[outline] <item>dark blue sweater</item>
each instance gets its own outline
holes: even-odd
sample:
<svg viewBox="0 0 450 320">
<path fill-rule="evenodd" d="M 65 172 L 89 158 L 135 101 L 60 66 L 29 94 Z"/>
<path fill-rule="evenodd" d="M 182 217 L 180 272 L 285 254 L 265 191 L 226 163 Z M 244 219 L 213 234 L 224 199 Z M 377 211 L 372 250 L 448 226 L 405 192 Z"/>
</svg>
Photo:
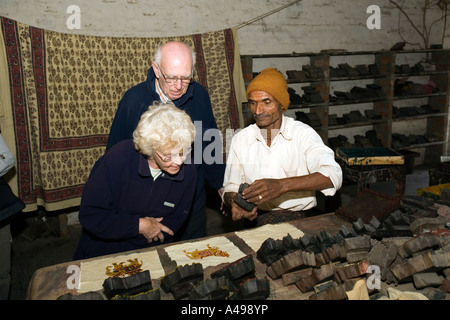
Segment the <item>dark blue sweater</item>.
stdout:
<svg viewBox="0 0 450 320">
<path fill-rule="evenodd" d="M 84 259 L 92 257 L 137 249 L 161 244 L 161 241 L 148 243 L 144 236 L 139 234 L 139 217 L 163 217 L 162 223 L 175 232 L 180 228 L 187 217 L 193 198 L 196 181 L 196 173 L 195 166 L 190 164 L 184 164 L 176 175 L 162 173 L 155 181 L 151 175 L 147 159 L 135 150 L 132 140 L 125 140 L 115 145 L 97 161 L 92 170 L 83 192 L 79 214 L 79 219 L 84 229 L 74 259 Z M 165 243 L 172 240 L 171 236 L 165 233 Z"/>
<path fill-rule="evenodd" d="M 161 99 L 155 89 L 155 75 L 151 67 L 147 74 L 147 80 L 129 89 L 124 95 L 120 102 L 114 119 L 111 127 L 107 146 L 107 150 L 119 141 L 132 138 L 132 134 L 138 123 L 141 116 L 155 100 L 159 101 Z M 187 113 L 191 118 L 193 122 L 197 121 L 201 121 L 202 130 L 196 134 L 195 143 L 202 143 L 202 153 L 207 145 L 216 141 L 203 141 L 204 132 L 210 129 L 217 129 L 217 125 L 214 117 L 210 100 L 208 93 L 199 83 L 192 81 L 189 85 L 187 92 L 180 99 L 173 101 L 176 106 Z M 206 164 L 203 160 L 201 164 L 196 164 L 198 181 L 196 194 L 192 211 L 194 212 L 204 206 L 206 199 L 204 188 L 205 179 L 212 188 L 219 190 L 223 185 L 225 164 L 221 163 Z M 199 148 L 194 147 L 192 157 L 195 159 L 200 158 L 194 153 Z M 222 140 L 219 145 L 222 146 Z M 195 163 L 192 159 L 191 163 Z"/>
</svg>

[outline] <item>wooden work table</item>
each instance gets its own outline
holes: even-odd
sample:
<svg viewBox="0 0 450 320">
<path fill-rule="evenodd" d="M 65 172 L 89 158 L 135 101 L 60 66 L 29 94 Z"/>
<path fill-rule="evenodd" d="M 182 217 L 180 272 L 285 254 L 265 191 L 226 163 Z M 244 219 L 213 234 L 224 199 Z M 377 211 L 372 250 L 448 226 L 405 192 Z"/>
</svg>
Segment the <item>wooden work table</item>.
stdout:
<svg viewBox="0 0 450 320">
<path fill-rule="evenodd" d="M 77 294 L 77 289 L 68 289 L 67 282 L 71 274 L 67 269 L 71 266 L 75 266 L 80 267 L 81 262 L 95 260 L 101 257 L 84 260 L 71 261 L 39 269 L 35 272 L 30 282 L 27 294 L 27 299 L 34 300 L 53 300 L 67 293 Z M 302 293 L 295 285 L 283 286 L 281 279 L 273 280 L 268 277 L 266 271 L 266 265 L 260 262 L 256 257 L 256 252 L 252 249 L 240 238 L 233 232 L 223 234 L 209 237 L 207 238 L 211 238 L 220 236 L 225 237 L 235 244 L 245 255 L 253 255 L 255 266 L 255 275 L 259 278 L 267 277 L 270 281 L 271 287 L 271 295 L 270 299 L 278 300 L 294 300 L 307 299 L 311 292 L 307 293 Z M 333 213 L 329 213 L 288 222 L 306 234 L 315 235 L 326 229 L 329 233 L 336 233 L 344 224 L 351 225 L 337 216 Z M 169 246 L 177 245 L 184 242 L 176 242 L 178 243 L 165 244 L 150 248 L 134 251 L 134 253 L 146 252 L 155 250 L 157 251 L 163 268 L 166 273 L 174 270 L 174 263 L 169 257 L 164 249 Z M 204 275 L 206 279 L 210 274 L 222 268 L 224 264 L 216 266 L 204 268 Z M 161 300 L 166 300 L 173 299 L 172 295 L 164 292 L 161 288 Z M 152 279 L 153 288 L 159 288 L 160 279 Z M 271 236 L 267 234 L 267 239 Z M 125 253 L 115 254 L 122 255 Z"/>
</svg>

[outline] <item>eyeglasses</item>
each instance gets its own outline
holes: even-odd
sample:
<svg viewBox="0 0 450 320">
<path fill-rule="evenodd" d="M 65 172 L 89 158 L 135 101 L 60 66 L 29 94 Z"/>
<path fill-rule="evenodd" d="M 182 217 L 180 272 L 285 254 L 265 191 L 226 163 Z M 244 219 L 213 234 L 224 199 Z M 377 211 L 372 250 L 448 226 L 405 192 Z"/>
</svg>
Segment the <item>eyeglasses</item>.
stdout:
<svg viewBox="0 0 450 320">
<path fill-rule="evenodd" d="M 183 77 L 167 76 L 163 73 L 159 65 L 158 68 L 161 76 L 163 77 L 165 82 L 169 84 L 174 84 L 178 82 L 179 81 L 181 81 L 182 84 L 189 84 L 191 81 L 192 77 Z"/>
<path fill-rule="evenodd" d="M 178 154 L 168 154 L 162 155 L 157 151 L 155 152 L 162 161 L 166 163 L 170 163 L 175 161 L 175 160 L 179 158 L 181 161 L 185 161 L 188 155 L 191 151 L 191 149 L 187 149 L 185 153 L 182 151 Z"/>
</svg>

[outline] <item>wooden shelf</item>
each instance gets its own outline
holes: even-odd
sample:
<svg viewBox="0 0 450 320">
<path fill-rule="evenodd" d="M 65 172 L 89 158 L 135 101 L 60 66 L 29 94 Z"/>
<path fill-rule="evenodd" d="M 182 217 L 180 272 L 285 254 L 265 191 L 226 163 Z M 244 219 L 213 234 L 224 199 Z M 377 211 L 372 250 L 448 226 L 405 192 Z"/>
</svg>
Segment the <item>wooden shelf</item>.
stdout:
<svg viewBox="0 0 450 320">
<path fill-rule="evenodd" d="M 426 50 L 369 51 L 326 50 L 316 53 L 262 54 L 241 56 L 244 78 L 247 84 L 253 77 L 253 59 L 288 58 L 309 58 L 309 65 L 322 68 L 324 74 L 324 78 L 287 79 L 288 84 L 309 84 L 315 87 L 325 101 L 321 103 L 312 103 L 292 104 L 288 110 L 300 110 L 309 108 L 311 112 L 316 113 L 319 117 L 322 126 L 316 129 L 326 143 L 328 143 L 329 132 L 333 130 L 333 135 L 337 131 L 360 126 L 371 126 L 376 131 L 377 137 L 385 147 L 391 147 L 392 139 L 392 123 L 405 122 L 423 119 L 426 121 L 426 134 L 433 134 L 440 141 L 406 146 L 401 149 L 418 148 L 426 149 L 424 158 L 428 164 L 440 163 L 440 156 L 447 154 L 448 117 L 450 98 L 450 49 L 430 49 Z M 381 88 L 387 96 L 374 98 L 347 100 L 330 100 L 330 96 L 334 96 L 330 85 L 346 81 L 353 82 L 354 86 L 358 86 L 360 80 L 371 80 Z M 380 114 L 383 118 L 330 126 L 328 115 L 334 113 L 342 106 L 356 105 L 359 104 L 371 104 L 373 109 Z M 369 56 L 362 59 L 376 65 L 380 74 L 338 77 L 336 76 L 330 77 L 330 57 L 340 57 L 339 60 L 348 60 L 349 65 L 356 67 L 361 59 L 355 60 L 354 56 Z M 394 95 L 395 79 L 407 77 L 427 77 L 436 84 L 439 91 L 431 94 L 411 95 L 400 96 Z M 413 100 L 428 99 L 428 103 L 439 112 L 422 114 L 413 116 L 395 117 L 393 113 L 394 103 L 400 101 Z M 418 72 L 396 73 L 396 65 L 402 65 L 397 60 L 400 55 L 413 55 L 416 54 L 427 54 L 435 70 L 425 70 Z M 289 70 L 302 70 L 302 65 L 298 65 L 298 60 L 294 60 Z M 345 56 L 349 59 L 341 59 Z"/>
</svg>

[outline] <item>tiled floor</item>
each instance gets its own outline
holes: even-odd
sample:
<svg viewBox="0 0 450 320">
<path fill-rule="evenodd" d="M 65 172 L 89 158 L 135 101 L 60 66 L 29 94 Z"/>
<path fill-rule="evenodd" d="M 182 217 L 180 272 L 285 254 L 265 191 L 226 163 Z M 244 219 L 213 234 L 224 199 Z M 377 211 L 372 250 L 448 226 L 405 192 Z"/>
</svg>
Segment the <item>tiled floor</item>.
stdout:
<svg viewBox="0 0 450 320">
<path fill-rule="evenodd" d="M 68 235 L 64 237 L 59 237 L 57 233 L 58 225 L 58 218 L 49 214 L 45 215 L 32 215 L 32 216 L 22 220 L 17 220 L 12 224 L 13 235 L 12 258 L 12 266 L 10 299 L 15 300 L 25 299 L 28 286 L 30 280 L 35 271 L 40 268 L 64 262 L 70 261 L 76 248 L 81 231 L 81 226 L 77 224 L 69 226 Z M 218 203 L 208 203 L 207 218 L 207 234 L 211 235 L 238 230 L 242 227 L 242 223 L 231 222 L 230 217 L 224 217 L 218 210 Z M 406 188 L 406 194 L 416 194 L 416 189 L 428 186 L 428 170 L 425 168 L 415 168 L 413 173 L 407 175 Z M 395 190 L 395 183 L 381 183 L 370 186 L 375 190 L 389 194 L 393 194 Z M 355 195 L 356 185 L 345 185 L 342 190 L 342 204 Z"/>
</svg>

